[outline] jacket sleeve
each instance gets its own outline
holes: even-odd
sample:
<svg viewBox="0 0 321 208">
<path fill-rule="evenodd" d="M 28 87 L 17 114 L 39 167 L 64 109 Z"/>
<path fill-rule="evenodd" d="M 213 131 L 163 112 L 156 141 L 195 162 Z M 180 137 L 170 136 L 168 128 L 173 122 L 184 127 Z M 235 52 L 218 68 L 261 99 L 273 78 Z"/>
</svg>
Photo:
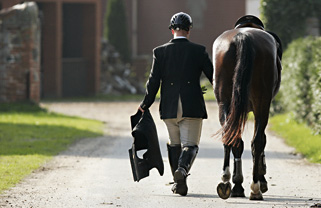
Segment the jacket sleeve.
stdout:
<svg viewBox="0 0 321 208">
<path fill-rule="evenodd" d="M 211 84 L 213 84 L 213 66 L 212 62 L 209 57 L 209 56 L 205 49 L 204 51 L 203 58 L 203 71 L 206 77 L 207 77 Z"/>
<path fill-rule="evenodd" d="M 155 98 L 160 86 L 161 76 L 161 60 L 160 51 L 156 49 L 154 49 L 153 52 L 153 59 L 152 66 L 148 81 L 147 80 L 146 87 L 146 91 L 145 96 L 143 100 L 140 105 L 140 107 L 144 110 L 148 109 L 153 103 L 155 100 Z"/>
</svg>

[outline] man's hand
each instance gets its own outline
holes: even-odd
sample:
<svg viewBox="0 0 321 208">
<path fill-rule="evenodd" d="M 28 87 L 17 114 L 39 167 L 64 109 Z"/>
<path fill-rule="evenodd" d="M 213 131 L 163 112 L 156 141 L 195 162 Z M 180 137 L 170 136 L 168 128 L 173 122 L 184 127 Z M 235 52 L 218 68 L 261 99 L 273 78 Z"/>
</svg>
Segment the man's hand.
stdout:
<svg viewBox="0 0 321 208">
<path fill-rule="evenodd" d="M 139 105 L 139 109 L 143 114 L 144 112 L 144 111 Z"/>
</svg>

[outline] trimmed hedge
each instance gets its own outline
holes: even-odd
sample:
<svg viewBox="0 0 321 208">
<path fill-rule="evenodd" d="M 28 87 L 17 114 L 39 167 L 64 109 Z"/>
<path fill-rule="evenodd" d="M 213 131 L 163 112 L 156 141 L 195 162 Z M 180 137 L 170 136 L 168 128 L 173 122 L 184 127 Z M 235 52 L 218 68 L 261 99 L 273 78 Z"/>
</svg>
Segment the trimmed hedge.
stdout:
<svg viewBox="0 0 321 208">
<path fill-rule="evenodd" d="M 290 44 L 284 54 L 284 58 L 282 62 L 283 67 L 282 74 L 282 81 L 279 99 L 282 101 L 279 102 L 285 110 L 292 112 L 298 121 L 305 122 L 314 129 L 317 133 L 321 133 L 321 54 L 321 38 L 311 37 L 301 38 L 294 41 Z"/>
</svg>

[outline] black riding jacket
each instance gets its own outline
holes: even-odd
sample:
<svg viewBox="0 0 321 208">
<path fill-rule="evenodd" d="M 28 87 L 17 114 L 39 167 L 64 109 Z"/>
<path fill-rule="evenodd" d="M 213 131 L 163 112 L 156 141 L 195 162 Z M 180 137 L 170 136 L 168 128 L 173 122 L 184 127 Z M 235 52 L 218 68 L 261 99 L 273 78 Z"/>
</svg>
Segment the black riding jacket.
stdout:
<svg viewBox="0 0 321 208">
<path fill-rule="evenodd" d="M 182 39 L 174 39 L 167 43 L 154 49 L 153 52 L 153 61 L 150 75 L 146 85 L 146 94 L 140 106 L 144 110 L 149 108 L 153 103 L 160 86 L 161 88 L 161 96 L 159 109 L 161 118 L 162 119 L 176 118 L 177 114 L 178 100 L 180 95 L 182 101 L 183 117 L 202 118 L 207 118 L 207 114 L 202 91 L 200 84 L 200 79 L 202 71 L 212 84 L 213 74 L 213 65 L 204 46 L 193 43 L 184 38 Z"/>
</svg>

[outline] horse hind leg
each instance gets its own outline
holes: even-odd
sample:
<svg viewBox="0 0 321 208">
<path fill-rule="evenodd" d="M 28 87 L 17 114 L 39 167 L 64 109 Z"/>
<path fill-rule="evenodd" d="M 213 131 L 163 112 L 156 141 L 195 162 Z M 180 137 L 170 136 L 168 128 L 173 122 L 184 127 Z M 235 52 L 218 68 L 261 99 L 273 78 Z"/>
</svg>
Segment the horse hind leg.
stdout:
<svg viewBox="0 0 321 208">
<path fill-rule="evenodd" d="M 241 159 L 244 149 L 244 143 L 241 139 L 237 140 L 239 141 L 233 148 L 232 146 L 232 150 L 234 158 L 234 167 L 232 180 L 234 184 L 234 186 L 232 190 L 231 197 L 245 197 L 243 185 L 242 187 L 243 180 L 242 165 L 242 159 Z"/>
<path fill-rule="evenodd" d="M 265 180 L 266 168 L 265 157 L 264 150 L 259 159 L 258 170 L 260 185 L 260 189 L 262 193 L 264 193 L 268 191 L 268 187 L 266 179 Z"/>
<path fill-rule="evenodd" d="M 231 177 L 230 168 L 230 155 L 231 147 L 227 145 L 224 145 L 224 159 L 223 170 L 221 174 L 221 176 L 222 182 L 218 184 L 217 188 L 217 192 L 220 198 L 224 199 L 228 199 L 230 197 L 231 193 L 231 183 L 229 182 Z"/>
<path fill-rule="evenodd" d="M 265 159 L 264 155 L 264 151 L 266 143 L 266 137 L 265 132 L 264 132 L 267 125 L 268 119 L 268 110 L 262 115 L 265 115 L 258 118 L 254 111 L 255 119 L 255 131 L 251 146 L 252 147 L 253 165 L 253 181 L 251 185 L 251 189 L 252 191 L 250 195 L 250 200 L 263 200 L 262 192 L 263 193 L 267 191 L 267 183 L 264 176 L 266 172 Z"/>
<path fill-rule="evenodd" d="M 231 185 L 230 181 L 231 177 L 230 168 L 230 158 L 231 146 L 228 145 L 224 145 L 224 159 L 223 170 L 221 174 L 221 176 L 222 182 L 218 184 L 217 188 L 217 192 L 220 198 L 224 199 L 228 199 L 230 197 L 231 193 Z M 219 116 L 220 124 L 223 126 L 225 122 L 227 114 L 228 114 L 229 105 L 221 103 L 219 106 Z"/>
<path fill-rule="evenodd" d="M 224 145 L 224 161 L 223 170 L 221 178 L 223 182 L 220 183 L 217 188 L 218 195 L 223 199 L 226 199 L 230 197 L 245 197 L 244 190 L 243 186 L 242 185 L 243 182 L 242 163 L 241 157 L 244 150 L 244 142 L 240 139 L 238 143 L 233 147 L 226 145 Z M 234 164 L 233 175 L 232 180 L 234 184 L 233 189 L 231 189 L 231 183 L 229 182 L 231 178 L 230 168 L 229 166 L 230 154 L 231 148 L 233 153 L 234 159 Z"/>
</svg>

